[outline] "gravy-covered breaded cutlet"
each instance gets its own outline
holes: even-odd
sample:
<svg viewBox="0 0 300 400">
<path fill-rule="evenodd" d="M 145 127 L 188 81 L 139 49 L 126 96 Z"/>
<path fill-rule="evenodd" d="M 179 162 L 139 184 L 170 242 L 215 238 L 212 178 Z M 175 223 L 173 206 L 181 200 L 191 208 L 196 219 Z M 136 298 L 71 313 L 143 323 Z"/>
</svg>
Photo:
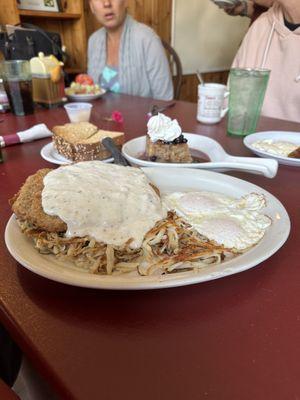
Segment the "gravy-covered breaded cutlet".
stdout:
<svg viewBox="0 0 300 400">
<path fill-rule="evenodd" d="M 35 226 L 36 228 L 50 232 L 63 232 L 67 230 L 67 225 L 58 217 L 49 215 L 44 212 L 42 206 L 42 191 L 44 186 L 43 179 L 46 174 L 52 170 L 50 169 L 41 169 L 34 174 L 28 177 L 19 191 L 10 201 L 13 211 L 19 220 L 24 221 Z"/>
</svg>

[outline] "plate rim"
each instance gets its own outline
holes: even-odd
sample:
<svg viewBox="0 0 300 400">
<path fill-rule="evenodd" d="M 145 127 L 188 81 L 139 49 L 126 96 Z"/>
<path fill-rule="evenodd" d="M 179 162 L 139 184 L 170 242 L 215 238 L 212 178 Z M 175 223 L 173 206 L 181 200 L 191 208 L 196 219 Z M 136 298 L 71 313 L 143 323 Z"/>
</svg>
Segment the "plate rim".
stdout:
<svg viewBox="0 0 300 400">
<path fill-rule="evenodd" d="M 254 148 L 252 145 L 253 142 L 251 140 L 255 137 L 259 137 L 261 135 L 265 135 L 277 133 L 282 133 L 286 134 L 299 135 L 299 147 L 300 145 L 300 132 L 292 131 L 275 130 L 271 131 L 261 131 L 245 136 L 243 140 L 244 145 L 251 151 L 254 153 L 258 155 L 262 155 L 263 157 L 272 158 L 278 160 L 278 162 L 285 165 L 296 166 L 300 165 L 300 159 L 286 157 L 269 153 L 259 149 Z M 288 164 L 284 163 L 282 162 L 287 162 Z M 272 139 L 272 137 L 269 138 Z M 251 142 L 249 143 L 250 140 Z"/>
<path fill-rule="evenodd" d="M 128 279 L 124 278 L 120 280 L 110 276 L 94 276 L 88 273 L 78 272 L 81 282 L 76 281 L 77 278 L 71 282 L 68 277 L 68 273 L 57 276 L 54 268 L 51 274 L 36 269 L 36 266 L 25 265 L 26 261 L 20 255 L 14 247 L 15 239 L 10 241 L 10 232 L 15 216 L 12 214 L 5 228 L 5 242 L 8 250 L 14 259 L 18 261 L 22 266 L 35 273 L 46 278 L 62 283 L 74 286 L 98 289 L 121 290 L 134 290 L 157 289 L 189 285 L 208 281 L 239 273 L 259 265 L 273 255 L 281 248 L 288 238 L 291 227 L 290 218 L 283 204 L 274 196 L 269 192 L 258 186 L 241 179 L 218 173 L 204 170 L 178 169 L 174 173 L 174 169 L 170 168 L 168 172 L 165 168 L 162 172 L 167 174 L 171 173 L 193 175 L 196 173 L 203 182 L 212 179 L 219 184 L 221 179 L 222 185 L 230 183 L 234 186 L 241 182 L 240 191 L 244 192 L 249 185 L 247 192 L 257 191 L 264 194 L 275 207 L 276 212 L 280 211 L 283 232 L 280 231 L 281 235 L 276 239 L 276 243 L 267 243 L 267 247 L 259 257 L 251 257 L 256 248 L 261 245 L 262 241 L 245 253 L 233 259 L 223 263 L 220 271 L 214 273 L 212 266 L 209 272 L 203 275 L 200 270 L 199 272 L 178 273 L 173 275 L 142 277 Z M 158 173 L 160 169 L 155 168 L 143 168 L 146 174 L 149 172 L 150 177 Z M 46 255 L 43 256 L 36 251 L 31 243 L 29 243 L 30 247 L 43 262 L 43 257 L 50 257 Z M 26 242 L 31 241 L 19 231 L 21 240 Z M 238 270 L 233 266 L 238 264 Z M 239 261 L 243 259 L 241 267 Z M 250 256 L 250 261 L 246 261 Z M 218 270 L 218 265 L 214 267 Z M 84 275 L 88 279 L 83 279 Z"/>
<path fill-rule="evenodd" d="M 72 100 L 79 100 L 84 101 L 82 100 L 90 101 L 95 100 L 103 96 L 107 91 L 107 90 L 102 88 L 101 91 L 102 89 L 101 93 L 95 94 L 68 94 L 66 90 L 69 88 L 65 88 L 65 94 L 67 97 L 68 98 Z"/>
<path fill-rule="evenodd" d="M 40 151 L 40 154 L 43 159 L 51 163 L 58 165 L 69 165 L 73 163 L 71 160 L 64 159 L 67 160 L 62 162 L 64 163 L 59 162 L 59 160 L 57 159 L 51 158 L 46 155 L 45 156 L 45 151 L 46 151 L 51 148 L 52 150 L 57 151 L 54 149 L 53 142 L 50 142 L 43 146 Z M 109 157 L 109 158 L 102 160 L 98 160 L 106 163 L 110 163 L 114 161 L 114 159 L 113 157 Z M 61 156 L 61 157 L 65 158 L 62 156 Z"/>
</svg>

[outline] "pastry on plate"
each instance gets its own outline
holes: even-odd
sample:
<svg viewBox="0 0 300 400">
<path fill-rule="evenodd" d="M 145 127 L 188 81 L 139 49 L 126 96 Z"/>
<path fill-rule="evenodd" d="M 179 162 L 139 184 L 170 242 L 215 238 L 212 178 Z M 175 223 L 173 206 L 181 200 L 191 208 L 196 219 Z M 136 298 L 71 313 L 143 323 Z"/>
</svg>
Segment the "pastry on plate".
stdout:
<svg viewBox="0 0 300 400">
<path fill-rule="evenodd" d="M 181 128 L 176 120 L 172 120 L 163 114 L 159 113 L 157 115 L 153 115 L 149 120 L 147 125 L 148 131 L 146 142 L 146 157 L 151 161 L 157 162 L 182 163 L 191 163 L 193 160 L 187 143 L 187 139 L 183 136 Z"/>
</svg>

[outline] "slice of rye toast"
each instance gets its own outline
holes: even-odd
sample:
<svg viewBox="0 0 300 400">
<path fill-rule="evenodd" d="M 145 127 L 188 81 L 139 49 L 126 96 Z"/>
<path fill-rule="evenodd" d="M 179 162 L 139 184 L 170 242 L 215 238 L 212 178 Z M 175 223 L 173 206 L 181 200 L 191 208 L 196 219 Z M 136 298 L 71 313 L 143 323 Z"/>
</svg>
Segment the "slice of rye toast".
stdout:
<svg viewBox="0 0 300 400">
<path fill-rule="evenodd" d="M 70 123 L 60 126 L 53 127 L 53 144 L 58 153 L 62 155 L 66 158 L 74 162 L 94 160 L 102 160 L 111 157 L 111 153 L 102 145 L 101 140 L 105 137 L 111 137 L 115 143 L 120 149 L 124 141 L 124 132 L 119 132 L 100 130 L 94 125 L 86 122 L 82 122 L 80 123 Z"/>
</svg>

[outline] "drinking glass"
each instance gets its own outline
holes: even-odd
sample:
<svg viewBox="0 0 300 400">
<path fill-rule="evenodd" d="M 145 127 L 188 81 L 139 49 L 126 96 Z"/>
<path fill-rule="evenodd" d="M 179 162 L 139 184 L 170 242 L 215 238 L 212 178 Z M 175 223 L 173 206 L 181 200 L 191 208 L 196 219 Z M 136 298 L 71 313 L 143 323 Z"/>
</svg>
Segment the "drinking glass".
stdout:
<svg viewBox="0 0 300 400">
<path fill-rule="evenodd" d="M 31 74 L 30 65 L 28 61 L 24 60 L 13 60 L 11 61 L 2 61 L 0 64 L 0 74 L 3 81 L 4 85 L 12 112 L 17 116 L 21 116 L 34 113 L 34 108 L 32 94 L 32 78 Z"/>
<path fill-rule="evenodd" d="M 232 135 L 245 136 L 255 132 L 258 120 L 259 119 L 270 74 L 270 70 L 264 69 L 234 68 L 230 70 L 229 83 L 229 89 L 230 93 L 229 98 L 228 127 L 228 134 Z"/>
</svg>

